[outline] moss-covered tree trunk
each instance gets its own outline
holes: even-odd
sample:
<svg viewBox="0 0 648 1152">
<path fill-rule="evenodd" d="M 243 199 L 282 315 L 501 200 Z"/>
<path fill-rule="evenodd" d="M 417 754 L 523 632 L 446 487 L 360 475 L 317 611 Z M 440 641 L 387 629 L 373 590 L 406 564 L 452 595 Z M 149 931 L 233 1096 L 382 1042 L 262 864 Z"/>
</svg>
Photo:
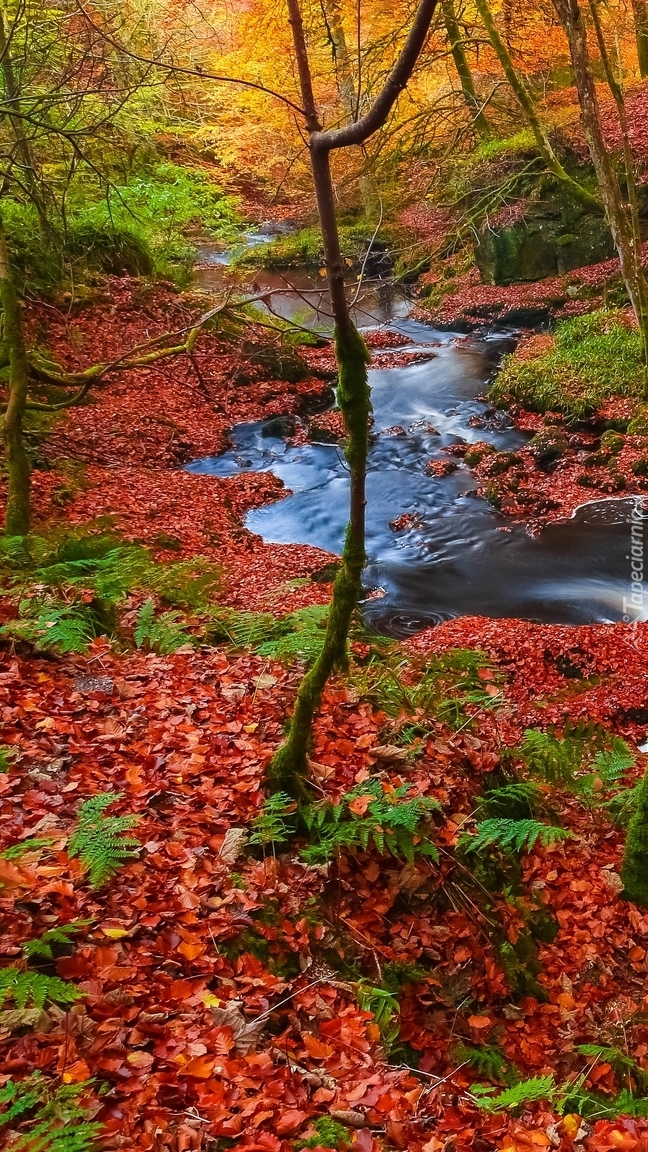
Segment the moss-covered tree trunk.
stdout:
<svg viewBox="0 0 648 1152">
<path fill-rule="evenodd" d="M 491 134 L 488 122 L 477 94 L 473 76 L 465 49 L 453 0 L 441 0 L 441 5 L 449 46 L 461 87 L 464 101 L 472 118 L 473 125 L 476 132 L 482 139 L 488 139 Z"/>
<path fill-rule="evenodd" d="M 554 5 L 567 36 L 574 71 L 584 130 L 607 218 L 618 254 L 623 279 L 634 310 L 644 346 L 644 362 L 648 368 L 648 286 L 642 263 L 642 240 L 637 206 L 632 204 L 634 180 L 626 119 L 622 93 L 611 76 L 603 45 L 603 59 L 614 98 L 619 109 L 624 140 L 629 200 L 625 201 L 613 160 L 606 146 L 602 128 L 599 103 L 591 65 L 586 27 L 578 0 L 554 0 Z M 648 399 L 648 370 L 644 375 L 644 394 Z M 600 29 L 597 23 L 600 47 L 602 43 Z"/>
<path fill-rule="evenodd" d="M 2 426 L 8 481 L 8 490 L 5 523 L 5 532 L 9 535 L 26 535 L 30 528 L 30 465 L 23 438 L 23 421 L 28 391 L 28 365 L 21 308 L 16 290 L 9 258 L 6 238 L 0 216 L 0 301 L 3 311 L 3 341 L 9 360 L 9 395 Z"/>
<path fill-rule="evenodd" d="M 491 9 L 487 0 L 475 0 L 476 6 L 492 46 L 499 60 L 508 81 L 524 113 L 535 138 L 541 156 L 560 186 L 570 198 L 592 212 L 602 214 L 603 209 L 600 200 L 570 176 L 561 163 L 552 146 L 538 113 L 535 101 L 523 77 L 518 73 L 507 47 L 500 34 Z"/>
<path fill-rule="evenodd" d="M 335 194 L 329 156 L 333 149 L 358 146 L 383 125 L 400 92 L 404 89 L 424 44 L 437 0 L 421 0 L 407 41 L 379 96 L 366 114 L 345 128 L 322 132 L 314 96 L 299 0 L 287 1 L 309 143 L 312 171 L 325 255 L 328 289 L 335 326 L 335 347 L 338 370 L 337 398 L 344 420 L 350 480 L 349 522 L 342 557 L 342 564 L 335 581 L 325 639 L 320 654 L 300 684 L 287 738 L 277 751 L 268 768 L 268 786 L 274 791 L 284 791 L 299 798 L 306 791 L 304 781 L 313 722 L 327 681 L 334 669 L 345 662 L 349 625 L 360 595 L 362 570 L 365 562 L 365 488 L 369 419 L 371 409 L 367 370 L 369 357 L 365 345 L 352 320 L 347 297 L 336 212 Z"/>
<path fill-rule="evenodd" d="M 637 808 L 631 819 L 627 835 L 621 872 L 624 889 L 623 894 L 628 900 L 648 908 L 648 773 L 646 773 L 641 786 Z"/>
<path fill-rule="evenodd" d="M 639 69 L 642 79 L 648 78 L 648 5 L 645 0 L 633 0 L 632 8 L 633 12 L 638 61 Z"/>
</svg>

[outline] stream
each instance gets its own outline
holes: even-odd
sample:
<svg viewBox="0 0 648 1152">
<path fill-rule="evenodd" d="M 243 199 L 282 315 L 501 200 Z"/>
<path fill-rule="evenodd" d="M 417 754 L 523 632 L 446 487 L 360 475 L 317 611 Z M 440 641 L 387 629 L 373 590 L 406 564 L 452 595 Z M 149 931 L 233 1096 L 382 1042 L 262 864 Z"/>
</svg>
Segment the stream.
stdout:
<svg viewBox="0 0 648 1152">
<path fill-rule="evenodd" d="M 380 367 L 381 352 L 375 352 L 370 377 L 374 414 L 367 478 L 367 523 L 364 616 L 374 629 L 398 638 L 453 617 L 467 614 L 568 624 L 623 620 L 623 599 L 630 595 L 629 522 L 634 500 L 605 498 L 582 505 L 569 521 L 548 525 L 539 536 L 529 537 L 523 524 L 511 521 L 474 494 L 477 480 L 461 460 L 441 450 L 455 444 L 487 440 L 499 450 L 516 450 L 528 440 L 528 435 L 514 428 L 506 414 L 492 411 L 482 397 L 504 353 L 515 347 L 515 333 L 499 331 L 467 337 L 434 329 L 407 318 L 411 306 L 403 296 L 376 283 L 364 289 L 355 314 L 358 325 L 367 329 L 382 326 L 414 341 L 400 351 L 423 353 L 425 358 L 401 367 Z M 231 448 L 222 455 L 199 460 L 187 466 L 192 473 L 230 476 L 246 471 L 273 471 L 293 494 L 247 514 L 245 525 L 268 542 L 308 544 L 339 554 L 348 514 L 348 477 L 341 449 L 329 444 L 288 445 L 267 422 L 238 425 L 230 433 Z M 310 327 L 331 328 L 322 285 L 307 268 L 285 272 L 255 271 L 254 290 L 274 289 L 273 310 Z M 195 283 L 212 289 L 221 283 L 225 258 L 204 245 Z M 459 468 L 445 476 L 427 475 L 425 465 L 434 460 L 455 460 Z M 403 527 L 393 523 L 405 514 L 409 519 Z"/>
</svg>

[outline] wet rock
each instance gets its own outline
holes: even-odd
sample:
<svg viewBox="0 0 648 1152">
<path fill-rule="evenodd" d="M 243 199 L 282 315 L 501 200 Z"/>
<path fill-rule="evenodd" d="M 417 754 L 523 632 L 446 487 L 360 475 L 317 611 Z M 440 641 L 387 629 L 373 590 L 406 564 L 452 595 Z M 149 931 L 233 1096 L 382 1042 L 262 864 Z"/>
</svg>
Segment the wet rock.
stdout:
<svg viewBox="0 0 648 1152">
<path fill-rule="evenodd" d="M 274 417 L 266 421 L 262 429 L 262 437 L 272 437 L 287 438 L 295 435 L 296 427 L 296 420 L 294 416 L 290 415 L 283 415 Z"/>
<path fill-rule="evenodd" d="M 528 447 L 540 468 L 545 468 L 563 455 L 569 446 L 567 436 L 561 428 L 556 426 L 549 426 L 540 430 L 529 442 Z"/>
<path fill-rule="evenodd" d="M 85 694 L 96 692 L 100 692 L 111 695 L 115 687 L 114 681 L 110 677 L 104 676 L 94 676 L 81 675 L 74 680 L 72 685 L 75 691 Z"/>
</svg>

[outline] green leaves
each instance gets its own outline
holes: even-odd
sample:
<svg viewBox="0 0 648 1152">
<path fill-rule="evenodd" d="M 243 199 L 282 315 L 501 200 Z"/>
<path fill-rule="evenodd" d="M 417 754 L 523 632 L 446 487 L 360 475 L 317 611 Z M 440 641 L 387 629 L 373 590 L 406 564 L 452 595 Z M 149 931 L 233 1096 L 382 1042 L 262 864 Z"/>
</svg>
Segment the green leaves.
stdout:
<svg viewBox="0 0 648 1152">
<path fill-rule="evenodd" d="M 180 614 L 176 611 L 165 612 L 156 617 L 154 600 L 150 598 L 143 604 L 138 613 L 134 630 L 134 639 L 138 648 L 147 647 L 155 650 L 162 654 L 169 654 L 188 643 L 195 643 L 195 639 L 185 626 L 179 622 Z"/>
<path fill-rule="evenodd" d="M 492 818 L 477 824 L 475 835 L 466 834 L 460 838 L 460 845 L 466 853 L 483 851 L 489 848 L 497 848 L 504 852 L 513 852 L 530 851 L 538 842 L 544 846 L 551 846 L 573 834 L 567 830 L 531 819 L 518 820 L 502 818 Z"/>
<path fill-rule="evenodd" d="M 98 889 L 117 872 L 122 864 L 136 855 L 135 849 L 140 847 L 140 840 L 126 833 L 140 821 L 136 815 L 104 816 L 105 809 L 121 798 L 120 793 L 107 792 L 90 798 L 82 804 L 77 817 L 77 826 L 68 843 L 68 851 L 71 857 L 78 856 L 87 869 L 91 886 Z"/>
<path fill-rule="evenodd" d="M 18 1152 L 91 1152 L 97 1147 L 96 1141 L 103 1129 L 103 1124 L 87 1120 L 88 1110 L 81 1099 L 93 1085 L 92 1081 L 63 1085 L 54 1089 L 45 1081 L 40 1072 L 19 1081 L 9 1080 L 0 1089 L 0 1126 L 12 1125 L 16 1121 L 22 1124 L 29 1113 L 35 1113 L 28 1129 L 12 1140 L 11 1147 Z"/>
<path fill-rule="evenodd" d="M 60 925 L 48 930 L 40 936 L 24 943 L 22 947 L 23 954 L 27 961 L 36 958 L 53 960 L 53 945 L 66 946 L 72 944 L 72 937 L 93 922 L 87 919 L 78 919 L 64 925 Z"/>
<path fill-rule="evenodd" d="M 249 844 L 266 846 L 272 844 L 279 845 L 287 841 L 294 831 L 294 822 L 292 817 L 296 810 L 297 806 L 294 800 L 282 791 L 271 795 L 265 800 L 261 813 L 252 822 L 253 831 L 249 840 Z"/>
<path fill-rule="evenodd" d="M 499 1112 L 519 1108 L 523 1105 L 536 1101 L 551 1098 L 556 1087 L 552 1075 L 535 1077 L 519 1083 L 494 1096 L 482 1094 L 476 1101 L 477 1107 L 490 1112 Z M 494 1089 L 478 1086 L 472 1086 L 472 1092 L 490 1093 Z"/>
<path fill-rule="evenodd" d="M 374 1022 L 380 1031 L 383 1042 L 388 1052 L 398 1039 L 400 1031 L 400 1008 L 396 995 L 384 989 L 365 984 L 359 984 L 357 990 L 358 1003 L 363 1010 L 373 1014 Z"/>
<path fill-rule="evenodd" d="M 13 999 L 18 1009 L 30 1007 L 42 1008 L 46 1001 L 61 1005 L 72 1004 L 86 994 L 74 985 L 59 978 L 32 971 L 22 971 L 12 966 L 0 969 L 0 1008 L 8 998 Z"/>
<path fill-rule="evenodd" d="M 389 853 L 412 863 L 417 855 L 426 855 L 437 861 L 438 853 L 429 836 L 429 824 L 431 815 L 442 810 L 437 801 L 428 797 L 415 796 L 407 798 L 411 786 L 405 784 L 398 787 L 384 786 L 380 779 L 372 778 L 357 785 L 335 806 L 328 802 L 311 805 L 301 813 L 316 842 L 303 849 L 302 856 L 309 863 L 327 862 L 339 851 L 356 847 L 366 850 L 371 844 L 381 854 Z"/>
</svg>

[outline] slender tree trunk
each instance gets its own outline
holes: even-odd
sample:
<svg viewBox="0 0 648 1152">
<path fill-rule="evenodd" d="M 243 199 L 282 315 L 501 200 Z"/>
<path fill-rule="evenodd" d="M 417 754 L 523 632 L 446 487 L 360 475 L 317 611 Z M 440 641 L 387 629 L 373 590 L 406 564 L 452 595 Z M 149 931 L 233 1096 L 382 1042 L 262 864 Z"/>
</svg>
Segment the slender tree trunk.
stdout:
<svg viewBox="0 0 648 1152">
<path fill-rule="evenodd" d="M 0 0 L 0 65 L 7 104 L 10 110 L 6 114 L 16 145 L 18 163 L 22 171 L 24 187 L 37 212 L 41 238 L 44 244 L 48 244 L 50 239 L 50 229 L 34 166 L 30 144 L 25 132 L 20 99 L 20 91 L 15 72 L 9 44 L 9 36 L 7 30 L 5 4 Z"/>
<path fill-rule="evenodd" d="M 461 86 L 464 101 L 470 113 L 475 130 L 482 139 L 489 139 L 491 135 L 489 124 L 476 91 L 473 76 L 465 49 L 455 9 L 453 0 L 441 0 L 441 7 L 450 49 Z"/>
<path fill-rule="evenodd" d="M 499 32 L 487 0 L 475 0 L 476 6 L 492 45 L 512 89 L 525 114 L 529 125 L 533 132 L 540 152 L 547 166 L 567 195 L 590 211 L 601 215 L 603 209 L 599 199 L 582 186 L 567 173 L 554 151 L 539 117 L 534 100 L 522 76 L 518 74 L 508 50 Z"/>
<path fill-rule="evenodd" d="M 648 5 L 645 0 L 633 0 L 632 8 L 633 12 L 638 61 L 639 69 L 642 79 L 648 78 Z"/>
<path fill-rule="evenodd" d="M 577 88 L 584 129 L 607 217 L 620 261 L 621 271 L 638 323 L 644 347 L 644 359 L 648 364 L 648 294 L 646 280 L 641 261 L 641 237 L 638 233 L 639 220 L 633 221 L 632 205 L 625 203 L 615 169 L 603 137 L 598 100 L 591 68 L 586 29 L 578 0 L 554 0 L 554 5 L 567 35 Z M 612 91 L 623 110 L 621 122 L 628 134 L 622 95 L 613 82 Z M 632 156 L 626 154 L 626 164 L 630 170 L 630 198 L 633 185 Z M 648 399 L 648 380 L 644 377 L 644 394 Z M 604 65 L 608 61 L 604 54 Z"/>
<path fill-rule="evenodd" d="M 367 372 L 369 357 L 366 347 L 352 320 L 346 294 L 344 266 L 340 248 L 329 149 L 313 146 L 313 137 L 320 129 L 312 88 L 301 15 L 298 0 L 287 0 L 308 127 L 311 138 L 311 163 L 324 248 L 329 295 L 335 324 L 335 350 L 338 367 L 337 399 L 344 421 L 346 440 L 345 454 L 350 473 L 350 509 L 341 567 L 334 581 L 331 608 L 322 650 L 299 687 L 288 736 L 273 758 L 267 775 L 272 791 L 283 791 L 299 797 L 305 789 L 302 782 L 307 772 L 307 756 L 313 719 L 321 701 L 322 692 L 331 673 L 345 661 L 348 630 L 361 590 L 361 576 L 365 561 L 365 485 L 369 419 L 371 408 Z"/>
<path fill-rule="evenodd" d="M 30 465 L 24 443 L 22 426 L 28 392 L 28 366 L 21 310 L 13 278 L 3 226 L 0 217 L 0 300 L 3 310 L 3 338 L 9 357 L 9 395 L 2 428 L 8 476 L 8 490 L 5 525 L 5 534 L 19 536 L 26 535 L 30 528 Z"/>
<path fill-rule="evenodd" d="M 359 114 L 359 94 L 356 90 L 339 0 L 321 0 L 334 53 L 335 66 L 341 100 L 347 118 L 350 122 L 356 120 Z M 362 159 L 363 170 L 358 179 L 358 183 L 365 217 L 370 220 L 375 216 L 379 202 L 379 196 L 376 178 L 365 153 Z"/>
<path fill-rule="evenodd" d="M 345 452 L 350 474 L 350 513 L 340 570 L 334 583 L 330 614 L 322 650 L 299 687 L 288 735 L 268 767 L 268 784 L 273 791 L 284 791 L 299 798 L 306 792 L 304 781 L 313 720 L 330 673 L 345 662 L 349 624 L 360 595 L 362 570 L 365 562 L 365 486 L 369 420 L 371 408 L 367 371 L 369 356 L 365 345 L 352 320 L 346 294 L 329 154 L 333 149 L 360 145 L 381 126 L 407 83 L 424 44 L 437 0 L 421 0 L 408 39 L 380 94 L 366 114 L 344 128 L 325 132 L 321 129 L 314 97 L 299 0 L 287 0 L 309 143 L 313 178 L 324 245 L 328 288 L 335 325 L 335 348 L 338 367 L 338 401 L 344 420 L 346 436 Z"/>
</svg>

